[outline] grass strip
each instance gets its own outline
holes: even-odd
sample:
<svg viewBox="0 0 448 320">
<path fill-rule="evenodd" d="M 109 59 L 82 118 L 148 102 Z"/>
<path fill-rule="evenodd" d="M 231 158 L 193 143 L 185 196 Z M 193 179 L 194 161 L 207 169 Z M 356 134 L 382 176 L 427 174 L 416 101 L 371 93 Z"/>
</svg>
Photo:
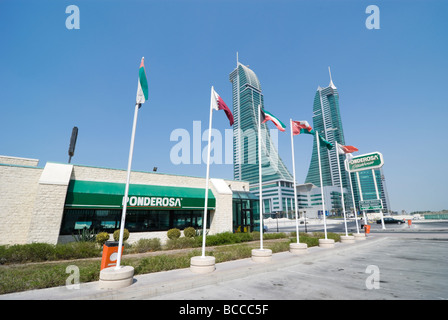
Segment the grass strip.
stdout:
<svg viewBox="0 0 448 320">
<path fill-rule="evenodd" d="M 100 266 L 101 262 L 99 259 L 79 260 L 60 262 L 46 262 L 18 265 L 0 265 L 0 294 L 4 294 L 29 290 L 46 288 L 66 285 L 66 282 L 70 275 L 70 271 L 66 268 L 73 265 L 79 268 L 80 283 L 84 283 L 99 280 Z M 195 249 L 173 254 L 160 254 L 152 256 L 138 257 L 129 257 L 123 256 L 122 265 L 129 265 L 134 267 L 134 275 L 136 275 L 190 267 L 190 257 L 201 255 L 200 249 Z M 214 247 L 213 250 L 208 249 L 207 254 L 215 256 L 216 263 L 247 258 L 251 258 L 251 250 L 258 247 L 258 242 L 242 242 Z M 272 241 L 267 240 L 264 247 L 272 250 L 273 253 L 289 251 L 289 244 L 296 241 L 295 235 L 291 233 L 290 237 L 283 238 L 278 236 L 272 236 Z M 323 234 L 317 233 L 312 234 L 301 234 L 299 240 L 303 243 L 307 243 L 309 247 L 318 246 L 318 239 L 323 238 Z M 332 233 L 328 233 L 328 238 L 340 241 L 340 236 Z M 182 247 L 186 244 L 182 242 Z"/>
</svg>

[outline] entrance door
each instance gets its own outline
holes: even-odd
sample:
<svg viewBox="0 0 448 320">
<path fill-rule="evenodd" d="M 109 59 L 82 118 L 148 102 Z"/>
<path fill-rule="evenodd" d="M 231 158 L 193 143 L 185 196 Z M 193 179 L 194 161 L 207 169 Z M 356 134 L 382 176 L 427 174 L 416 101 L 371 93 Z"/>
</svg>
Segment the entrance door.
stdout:
<svg viewBox="0 0 448 320">
<path fill-rule="evenodd" d="M 257 221 L 255 221 L 255 216 L 258 211 L 258 201 L 252 197 L 250 193 L 246 192 L 234 192 L 233 199 L 233 232 L 250 232 L 255 231 Z"/>
<path fill-rule="evenodd" d="M 244 232 L 249 232 L 253 231 L 252 214 L 252 210 L 250 209 L 242 209 L 242 223 L 244 228 L 243 229 Z"/>
</svg>

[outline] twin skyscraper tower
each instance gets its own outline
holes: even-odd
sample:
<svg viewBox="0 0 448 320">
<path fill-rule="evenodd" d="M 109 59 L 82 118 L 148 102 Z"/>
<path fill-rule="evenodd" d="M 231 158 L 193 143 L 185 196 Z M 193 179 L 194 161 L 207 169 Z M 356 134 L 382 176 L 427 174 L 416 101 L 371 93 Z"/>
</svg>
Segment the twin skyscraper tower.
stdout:
<svg viewBox="0 0 448 320">
<path fill-rule="evenodd" d="M 265 123 L 260 126 L 262 132 L 261 143 L 262 181 L 264 213 L 282 213 L 288 216 L 294 212 L 294 201 L 298 201 L 299 211 L 306 212 L 307 217 L 318 217 L 322 212 L 322 205 L 317 150 L 317 145 L 315 139 L 309 168 L 305 183 L 296 185 L 298 196 L 294 199 L 294 184 L 292 175 L 282 160 L 270 134 L 278 134 L 277 130 L 269 131 Z M 232 93 L 234 122 L 233 149 L 234 179 L 250 182 L 250 192 L 258 195 L 259 185 L 258 146 L 258 104 L 264 107 L 262 89 L 258 78 L 253 70 L 237 61 L 237 67 L 231 72 L 229 77 L 232 84 Z M 323 88 L 319 86 L 314 98 L 312 127 L 329 142 L 335 145 L 335 141 L 345 146 L 345 140 L 339 106 L 339 97 L 337 89 L 332 80 L 330 72 L 330 84 Z M 342 214 L 341 191 L 341 183 L 344 189 L 346 208 L 353 213 L 348 173 L 345 169 L 343 156 L 339 157 L 342 180 L 338 172 L 336 148 L 321 151 L 322 177 L 327 214 Z M 372 171 L 368 170 L 360 173 L 360 179 L 364 200 L 376 198 Z M 379 169 L 375 171 L 375 176 L 384 207 L 384 213 L 390 209 L 383 172 Z M 353 188 L 357 208 L 360 198 L 358 185 L 354 183 Z M 297 116 L 301 112 L 296 112 L 292 115 Z M 269 110 L 275 113 L 271 106 Z M 357 180 L 353 177 L 352 182 Z"/>
</svg>

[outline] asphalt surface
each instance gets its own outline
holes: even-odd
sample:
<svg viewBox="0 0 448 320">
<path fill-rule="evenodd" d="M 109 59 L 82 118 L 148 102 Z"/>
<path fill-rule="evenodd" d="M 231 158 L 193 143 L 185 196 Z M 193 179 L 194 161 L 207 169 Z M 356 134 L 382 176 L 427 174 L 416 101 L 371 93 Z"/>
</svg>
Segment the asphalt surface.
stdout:
<svg viewBox="0 0 448 320">
<path fill-rule="evenodd" d="M 335 248 L 310 247 L 305 255 L 293 255 L 288 252 L 274 254 L 271 263 L 255 263 L 250 258 L 216 264 L 216 270 L 209 274 L 201 275 L 192 273 L 189 268 L 135 276 L 133 285 L 118 290 L 100 289 L 97 282 L 81 284 L 79 289 L 71 289 L 60 287 L 0 295 L 0 300 L 184 300 L 192 301 L 217 300 L 360 300 L 448 300 L 448 276 L 446 272 L 448 265 L 448 229 L 433 230 L 426 228 L 424 233 L 410 228 L 405 231 L 395 231 L 390 228 L 385 231 L 377 230 L 368 235 L 367 240 L 349 244 L 336 243 Z"/>
<path fill-rule="evenodd" d="M 254 299 L 269 300 L 281 299 L 304 300 L 319 300 L 323 299 L 340 300 L 431 300 L 448 299 L 448 276 L 446 272 L 448 265 L 448 238 L 426 234 L 417 236 L 407 234 L 405 235 L 371 235 L 366 243 L 348 244 L 339 244 L 338 248 L 328 249 L 315 248 L 305 256 L 295 258 L 296 262 L 259 274 L 255 273 L 249 276 L 200 287 L 185 291 L 151 297 L 151 299 L 209 299 L 216 300 L 237 299 L 250 300 Z"/>
</svg>

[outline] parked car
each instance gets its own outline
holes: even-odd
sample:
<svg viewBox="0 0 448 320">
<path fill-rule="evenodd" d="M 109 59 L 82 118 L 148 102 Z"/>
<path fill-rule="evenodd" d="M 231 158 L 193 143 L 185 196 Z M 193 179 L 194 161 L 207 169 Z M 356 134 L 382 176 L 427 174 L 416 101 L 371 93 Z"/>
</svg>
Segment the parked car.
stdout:
<svg viewBox="0 0 448 320">
<path fill-rule="evenodd" d="M 389 217 L 385 217 L 384 219 L 384 223 L 387 224 L 400 224 L 405 223 L 405 220 L 402 220 Z M 379 224 L 382 224 L 381 219 L 380 219 L 376 221 L 378 225 Z"/>
</svg>

